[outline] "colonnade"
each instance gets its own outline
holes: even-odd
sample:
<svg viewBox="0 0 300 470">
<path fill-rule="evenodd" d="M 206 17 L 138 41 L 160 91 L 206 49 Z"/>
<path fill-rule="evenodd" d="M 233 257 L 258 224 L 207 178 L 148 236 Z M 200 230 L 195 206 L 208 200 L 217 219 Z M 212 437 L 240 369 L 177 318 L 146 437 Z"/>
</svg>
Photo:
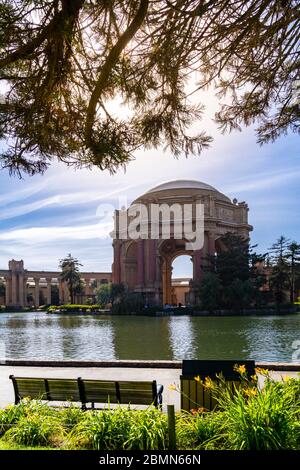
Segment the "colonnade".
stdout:
<svg viewBox="0 0 300 470">
<path fill-rule="evenodd" d="M 67 284 L 60 279 L 60 272 L 39 271 L 28 271 L 24 269 L 24 262 L 12 260 L 9 263 L 9 270 L 0 270 L 0 277 L 4 278 L 5 286 L 5 305 L 24 308 L 29 305 L 40 306 L 41 291 L 43 294 L 43 303 L 48 304 L 52 304 L 52 286 L 57 286 L 59 299 L 59 304 L 63 304 L 69 302 L 69 293 Z M 82 273 L 81 278 L 83 282 L 83 292 L 81 297 L 93 296 L 97 287 L 102 283 L 111 282 L 111 273 Z M 33 300 L 28 300 L 29 292 L 33 295 Z"/>
</svg>

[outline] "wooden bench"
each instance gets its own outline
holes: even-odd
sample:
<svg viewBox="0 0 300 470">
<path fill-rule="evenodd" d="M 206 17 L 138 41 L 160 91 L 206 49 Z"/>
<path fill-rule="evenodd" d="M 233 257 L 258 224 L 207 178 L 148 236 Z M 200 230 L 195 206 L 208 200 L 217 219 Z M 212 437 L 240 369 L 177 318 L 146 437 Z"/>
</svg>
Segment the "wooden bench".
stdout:
<svg viewBox="0 0 300 470">
<path fill-rule="evenodd" d="M 222 374 L 227 384 L 234 393 L 235 388 L 241 384 L 241 377 L 234 369 L 235 365 L 245 365 L 247 372 L 249 376 L 255 374 L 255 361 L 232 361 L 200 360 L 183 360 L 182 375 L 180 376 L 181 402 L 181 409 L 187 411 L 199 408 L 203 408 L 207 411 L 213 410 L 218 405 L 212 394 L 212 391 L 204 388 L 201 382 L 196 381 L 195 377 L 199 376 L 202 381 L 204 381 L 206 377 L 216 380 L 216 374 Z"/>
<path fill-rule="evenodd" d="M 15 404 L 17 404 L 23 399 L 27 397 L 44 401 L 65 402 L 80 402 L 83 410 L 88 409 L 87 405 L 91 403 L 91 408 L 94 409 L 96 403 L 101 403 L 143 405 L 153 405 L 157 407 L 162 407 L 162 399 L 163 385 L 157 385 L 156 381 L 109 381 L 85 379 L 80 378 L 74 379 L 40 378 L 24 377 L 17 377 L 10 375 L 13 384 L 15 396 Z"/>
</svg>

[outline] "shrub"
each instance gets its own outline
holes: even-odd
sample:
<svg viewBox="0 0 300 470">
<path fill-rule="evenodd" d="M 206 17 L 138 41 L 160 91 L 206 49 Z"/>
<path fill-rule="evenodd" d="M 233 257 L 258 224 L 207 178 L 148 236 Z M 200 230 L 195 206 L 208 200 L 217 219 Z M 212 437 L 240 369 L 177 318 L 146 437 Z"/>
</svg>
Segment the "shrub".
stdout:
<svg viewBox="0 0 300 470">
<path fill-rule="evenodd" d="M 81 421 L 74 427 L 70 437 L 69 444 L 70 448 L 82 448 L 100 450 L 131 450 L 135 449 L 146 450 L 157 450 L 166 448 L 167 434 L 167 417 L 154 407 L 150 407 L 146 410 L 134 410 L 121 408 L 117 408 L 113 410 L 105 410 L 101 412 L 96 411 L 85 414 L 85 419 Z"/>
<path fill-rule="evenodd" d="M 176 416 L 177 445 L 181 449 L 209 449 L 209 450 L 221 448 L 223 443 L 222 428 L 222 412 L 196 413 L 194 416 L 186 412 L 182 412 Z"/>
<path fill-rule="evenodd" d="M 71 405 L 59 411 L 58 410 L 59 416 L 59 420 L 62 426 L 66 431 L 67 432 L 71 432 L 76 425 L 80 422 L 85 419 L 85 412 L 82 411 L 81 408 L 77 407 L 73 405 Z"/>
<path fill-rule="evenodd" d="M 85 414 L 85 418 L 74 427 L 70 437 L 69 443 L 71 447 L 101 450 L 119 450 L 124 448 L 129 435 L 130 423 L 130 411 L 118 408 L 115 410 L 103 410 L 102 412 L 92 411 Z"/>
<path fill-rule="evenodd" d="M 58 310 L 62 313 L 87 313 L 98 312 L 100 309 L 100 305 L 97 304 L 93 305 L 70 304 L 64 304 L 66 305 L 56 306 L 50 306 L 48 309 L 48 313 L 54 313 Z"/>
<path fill-rule="evenodd" d="M 126 444 L 126 448 L 132 450 L 163 450 L 167 448 L 167 440 L 168 432 L 167 419 L 165 414 L 161 413 L 161 411 L 153 407 L 150 407 L 146 410 L 132 412 L 131 423 L 128 440 Z"/>
<path fill-rule="evenodd" d="M 4 409 L 0 409 L 0 436 L 3 436 L 20 418 L 22 414 L 23 416 L 23 406 L 17 406 L 9 405 Z"/>
<path fill-rule="evenodd" d="M 32 413 L 22 417 L 6 432 L 5 437 L 6 440 L 19 444 L 29 446 L 44 446 L 53 445 L 60 442 L 64 435 L 64 431 L 57 417 L 50 414 L 49 416 L 44 414 Z"/>
</svg>

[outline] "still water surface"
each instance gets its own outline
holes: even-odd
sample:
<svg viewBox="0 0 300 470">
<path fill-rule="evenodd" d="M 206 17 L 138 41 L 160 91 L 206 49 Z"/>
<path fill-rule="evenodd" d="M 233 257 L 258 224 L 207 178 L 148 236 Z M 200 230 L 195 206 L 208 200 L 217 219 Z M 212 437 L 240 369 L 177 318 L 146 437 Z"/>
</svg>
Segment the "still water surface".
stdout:
<svg viewBox="0 0 300 470">
<path fill-rule="evenodd" d="M 0 359 L 46 359 L 59 360 L 146 359 L 159 360 L 202 359 L 251 359 L 263 361 L 282 361 L 291 362 L 297 341 L 300 347 L 300 315 L 260 317 L 179 317 L 89 316 L 51 315 L 39 312 L 29 313 L 0 313 Z"/>
</svg>

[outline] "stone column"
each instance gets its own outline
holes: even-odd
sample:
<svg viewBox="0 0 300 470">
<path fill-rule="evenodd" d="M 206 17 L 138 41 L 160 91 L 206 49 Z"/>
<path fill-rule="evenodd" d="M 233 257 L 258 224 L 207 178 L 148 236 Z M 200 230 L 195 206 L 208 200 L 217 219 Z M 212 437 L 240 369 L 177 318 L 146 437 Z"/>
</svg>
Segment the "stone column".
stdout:
<svg viewBox="0 0 300 470">
<path fill-rule="evenodd" d="M 61 280 L 57 280 L 59 281 L 58 287 L 59 291 L 59 303 L 60 305 L 64 304 L 64 291 L 63 282 Z"/>
<path fill-rule="evenodd" d="M 28 279 L 25 275 L 23 278 L 24 294 L 24 306 L 26 307 L 28 305 L 27 298 L 27 285 Z"/>
<path fill-rule="evenodd" d="M 24 288 L 24 277 L 23 273 L 20 273 L 19 276 L 19 306 L 23 308 L 25 305 Z"/>
<path fill-rule="evenodd" d="M 35 306 L 38 307 L 40 306 L 39 300 L 40 288 L 39 284 L 40 280 L 40 278 L 34 278 L 35 284 L 35 296 L 34 294 L 35 302 Z"/>
<path fill-rule="evenodd" d="M 90 294 L 90 280 L 88 279 L 84 279 L 85 287 L 85 288 L 84 292 L 86 296 L 89 296 Z"/>
<path fill-rule="evenodd" d="M 156 240 L 154 239 L 150 239 L 152 240 L 149 240 L 150 247 L 149 248 L 149 281 L 154 284 L 156 280 Z"/>
<path fill-rule="evenodd" d="M 139 287 L 143 287 L 144 285 L 144 239 L 139 239 L 137 242 L 137 283 Z"/>
<path fill-rule="evenodd" d="M 163 295 L 162 297 L 163 289 L 163 283 L 162 268 L 163 264 L 162 263 L 162 259 L 160 255 L 157 255 L 156 262 L 156 274 L 155 293 L 155 303 L 160 305 L 163 301 Z"/>
<path fill-rule="evenodd" d="M 52 278 L 46 278 L 47 285 L 46 302 L 46 303 L 50 305 L 51 303 L 51 286 Z"/>
<path fill-rule="evenodd" d="M 121 282 L 120 267 L 120 240 L 115 239 L 113 243 L 114 253 L 113 272 L 113 281 L 115 284 L 119 284 Z"/>
<path fill-rule="evenodd" d="M 11 279 L 8 277 L 6 277 L 5 280 L 5 305 L 7 306 L 11 305 Z"/>
<path fill-rule="evenodd" d="M 169 259 L 165 259 L 163 264 L 163 268 L 162 272 L 163 276 L 163 304 L 171 304 L 171 300 L 172 288 L 171 284 L 172 274 L 172 269 L 171 264 Z"/>
<path fill-rule="evenodd" d="M 210 217 L 214 217 L 215 215 L 215 202 L 214 197 L 210 196 L 209 199 L 209 213 Z"/>
<path fill-rule="evenodd" d="M 13 306 L 17 306 L 17 274 L 14 272 L 12 272 L 11 285 L 11 303 Z"/>
<path fill-rule="evenodd" d="M 215 234 L 212 232 L 208 232 L 208 254 L 212 256 L 215 254 Z"/>
<path fill-rule="evenodd" d="M 196 281 L 196 282 L 201 280 L 203 272 L 202 269 L 202 263 L 203 249 L 199 250 L 195 250 L 193 258 L 193 280 Z"/>
</svg>

